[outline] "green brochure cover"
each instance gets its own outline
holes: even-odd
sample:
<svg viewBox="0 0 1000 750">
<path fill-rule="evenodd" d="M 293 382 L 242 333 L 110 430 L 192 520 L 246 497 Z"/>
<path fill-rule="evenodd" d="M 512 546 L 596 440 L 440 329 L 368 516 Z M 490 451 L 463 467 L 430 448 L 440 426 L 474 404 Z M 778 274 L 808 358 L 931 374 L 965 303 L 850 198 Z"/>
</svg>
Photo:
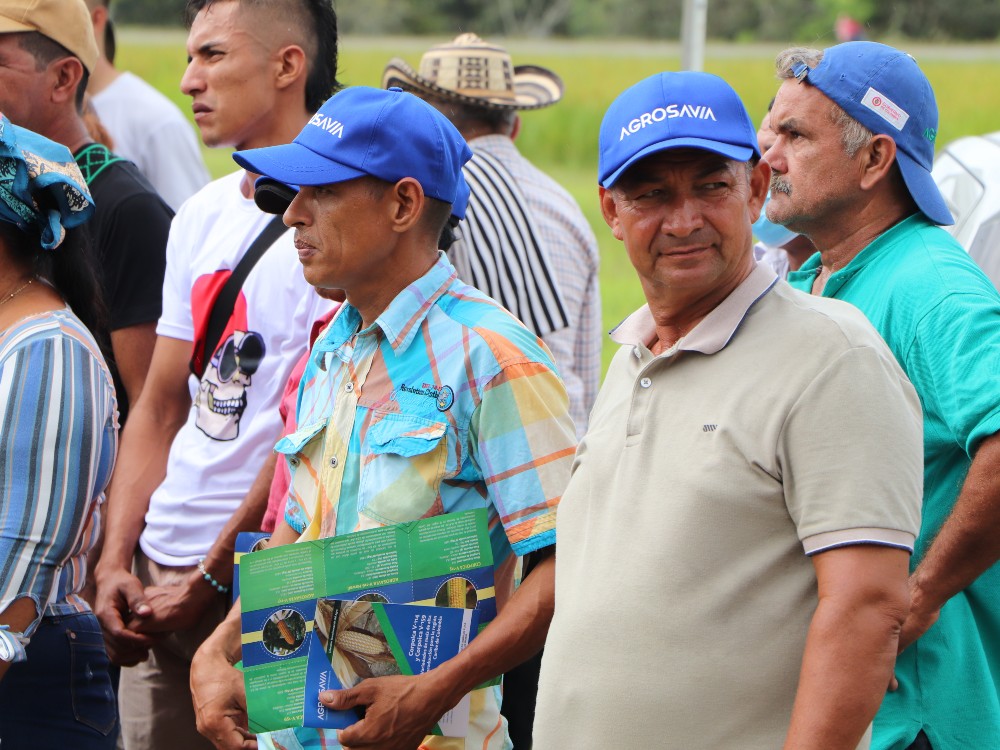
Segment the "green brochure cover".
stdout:
<svg viewBox="0 0 1000 750">
<path fill-rule="evenodd" d="M 495 617 L 493 562 L 486 509 L 476 509 L 314 541 L 309 541 L 245 554 L 240 558 L 239 574 L 242 620 L 242 654 L 250 729 L 258 733 L 303 725 L 304 700 L 315 701 L 316 696 L 305 697 L 306 671 L 317 604 L 320 598 L 475 609 L 480 628 Z"/>
</svg>

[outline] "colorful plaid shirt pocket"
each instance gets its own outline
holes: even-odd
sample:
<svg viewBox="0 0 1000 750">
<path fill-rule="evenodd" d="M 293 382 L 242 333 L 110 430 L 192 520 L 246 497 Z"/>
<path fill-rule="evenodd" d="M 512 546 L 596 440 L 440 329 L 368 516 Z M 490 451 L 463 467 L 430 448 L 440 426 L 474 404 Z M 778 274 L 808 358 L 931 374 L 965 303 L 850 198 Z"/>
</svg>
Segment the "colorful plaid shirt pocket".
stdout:
<svg viewBox="0 0 1000 750">
<path fill-rule="evenodd" d="M 286 506 L 284 518 L 295 530 L 301 532 L 309 523 L 315 511 L 315 507 L 305 507 L 303 498 L 315 498 L 318 482 L 319 466 L 322 456 L 323 436 L 328 424 L 328 419 L 323 419 L 302 427 L 279 440 L 274 450 L 287 460 L 290 475 L 289 496 Z"/>
<path fill-rule="evenodd" d="M 382 524 L 413 521 L 432 513 L 440 513 L 440 486 L 446 470 L 449 446 L 448 427 L 446 423 L 402 413 L 380 412 L 374 415 L 368 430 L 367 441 L 370 453 L 363 457 L 358 504 L 358 512 Z"/>
</svg>

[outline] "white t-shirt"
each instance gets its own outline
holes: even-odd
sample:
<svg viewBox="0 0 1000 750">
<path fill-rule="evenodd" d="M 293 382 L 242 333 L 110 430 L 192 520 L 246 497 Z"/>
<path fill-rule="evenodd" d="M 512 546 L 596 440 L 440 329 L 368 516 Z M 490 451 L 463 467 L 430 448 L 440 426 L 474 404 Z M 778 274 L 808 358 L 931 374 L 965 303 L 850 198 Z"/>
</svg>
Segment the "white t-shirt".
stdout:
<svg viewBox="0 0 1000 750">
<path fill-rule="evenodd" d="M 106 88 L 92 97 L 95 110 L 114 141 L 113 151 L 136 164 L 164 200 L 176 211 L 184 201 L 207 183 L 210 178 L 203 161 L 193 128 L 175 104 L 155 88 L 131 73 L 123 72 Z"/>
<path fill-rule="evenodd" d="M 165 479 L 152 495 L 140 544 L 143 553 L 158 563 L 170 566 L 192 565 L 205 555 L 228 519 L 239 506 L 279 436 L 282 425 L 278 407 L 290 371 L 307 348 L 311 324 L 331 307 L 304 279 L 291 232 L 287 231 L 268 249 L 246 278 L 226 332 L 201 381 L 192 376 L 189 383 L 193 402 L 188 418 L 171 445 Z M 209 315 L 207 290 L 219 287 L 272 216 L 262 213 L 240 191 L 241 171 L 212 182 L 184 204 L 172 223 L 167 249 L 167 266 L 163 294 L 163 312 L 157 327 L 157 334 L 193 342 L 196 329 Z"/>
</svg>

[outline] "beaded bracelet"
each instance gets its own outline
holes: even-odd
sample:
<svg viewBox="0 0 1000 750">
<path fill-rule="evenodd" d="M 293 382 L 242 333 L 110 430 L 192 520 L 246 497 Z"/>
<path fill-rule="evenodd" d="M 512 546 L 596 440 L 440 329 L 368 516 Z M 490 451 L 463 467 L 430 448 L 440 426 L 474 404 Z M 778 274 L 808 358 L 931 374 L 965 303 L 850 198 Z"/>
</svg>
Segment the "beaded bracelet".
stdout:
<svg viewBox="0 0 1000 750">
<path fill-rule="evenodd" d="M 230 587 L 221 583 L 214 578 L 207 570 L 204 563 L 205 558 L 200 558 L 197 564 L 197 568 L 206 582 L 220 593 L 224 594 L 230 592 Z"/>
</svg>

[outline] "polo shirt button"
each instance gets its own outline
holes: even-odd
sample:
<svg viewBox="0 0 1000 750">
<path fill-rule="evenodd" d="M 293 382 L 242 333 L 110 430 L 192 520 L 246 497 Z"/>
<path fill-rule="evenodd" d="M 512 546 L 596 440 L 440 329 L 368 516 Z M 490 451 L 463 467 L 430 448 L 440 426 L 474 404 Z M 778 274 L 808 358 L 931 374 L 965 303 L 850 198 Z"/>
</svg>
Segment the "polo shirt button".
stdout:
<svg viewBox="0 0 1000 750">
<path fill-rule="evenodd" d="M 348 393 L 353 392 L 354 388 L 354 384 L 350 382 L 348 382 L 345 387 L 345 389 Z"/>
<path fill-rule="evenodd" d="M 338 464 L 338 460 L 336 456 L 334 456 L 329 459 L 329 464 L 331 468 L 336 468 Z"/>
<path fill-rule="evenodd" d="M 640 381 L 640 385 L 644 388 L 649 388 L 652 384 L 652 380 L 648 377 L 643 377 Z"/>
</svg>

